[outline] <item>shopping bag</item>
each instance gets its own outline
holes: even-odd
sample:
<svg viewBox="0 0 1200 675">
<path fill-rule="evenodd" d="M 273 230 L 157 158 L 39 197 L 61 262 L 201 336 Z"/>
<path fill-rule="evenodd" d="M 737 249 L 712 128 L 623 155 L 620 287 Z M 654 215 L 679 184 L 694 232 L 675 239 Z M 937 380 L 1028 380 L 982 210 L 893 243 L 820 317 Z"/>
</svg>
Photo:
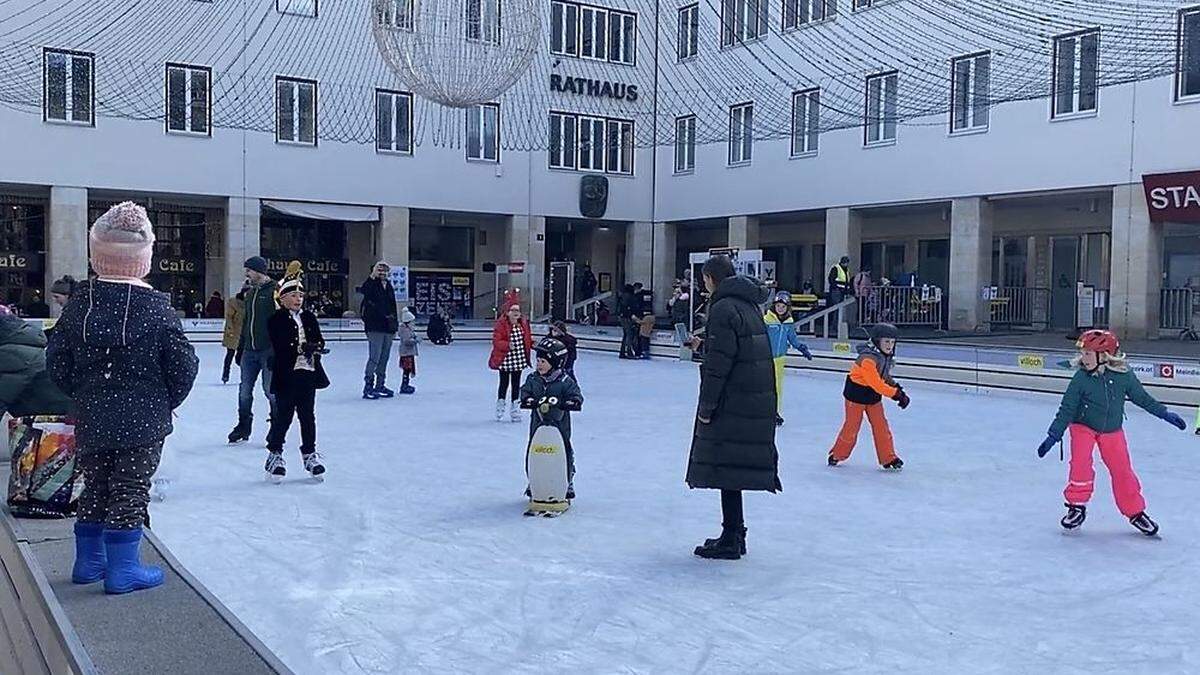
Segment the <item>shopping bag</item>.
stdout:
<svg viewBox="0 0 1200 675">
<path fill-rule="evenodd" d="M 9 438 L 11 454 L 11 471 L 7 502 L 13 516 L 36 518 L 63 518 L 74 514 L 78 498 L 83 486 L 81 472 L 76 463 L 75 425 L 64 416 L 29 416 L 11 419 L 9 423 Z"/>
</svg>

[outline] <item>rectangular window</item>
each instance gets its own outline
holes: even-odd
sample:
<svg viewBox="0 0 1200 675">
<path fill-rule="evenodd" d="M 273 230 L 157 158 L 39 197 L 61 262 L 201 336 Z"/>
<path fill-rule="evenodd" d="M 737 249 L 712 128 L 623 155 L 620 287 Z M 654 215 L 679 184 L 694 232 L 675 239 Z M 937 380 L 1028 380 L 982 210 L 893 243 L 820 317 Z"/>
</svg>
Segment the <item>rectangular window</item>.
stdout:
<svg viewBox="0 0 1200 675">
<path fill-rule="evenodd" d="M 745 103 L 730 107 L 729 165 L 748 164 L 752 158 L 753 124 L 753 103 Z"/>
<path fill-rule="evenodd" d="M 579 7 L 576 3 L 554 0 L 551 5 L 551 51 L 555 54 L 574 56 L 580 56 L 579 41 Z"/>
<path fill-rule="evenodd" d="M 768 0 L 722 0 L 721 43 L 722 48 L 757 39 L 766 35 L 768 18 Z"/>
<path fill-rule="evenodd" d="M 820 115 L 820 92 L 818 88 L 795 92 L 792 97 L 791 157 L 814 155 L 818 152 L 818 146 Z"/>
<path fill-rule="evenodd" d="M 1099 28 L 1054 38 L 1054 52 L 1052 118 L 1060 118 L 1094 113 L 1097 109 L 1098 90 Z"/>
<path fill-rule="evenodd" d="M 552 53 L 632 65 L 636 62 L 637 19 L 636 14 L 562 0 L 553 0 L 551 6 L 551 49 Z"/>
<path fill-rule="evenodd" d="M 632 175 L 634 145 L 633 122 L 629 120 L 582 115 L 564 112 L 550 112 L 550 133 L 549 166 L 555 168 Z"/>
<path fill-rule="evenodd" d="M 836 17 L 837 11 L 837 0 L 783 0 L 782 25 L 783 30 L 793 29 L 808 24 L 818 22 Z"/>
<path fill-rule="evenodd" d="M 92 54 L 46 49 L 44 53 L 43 88 L 43 108 L 44 120 L 86 125 L 94 125 L 94 58 Z"/>
<path fill-rule="evenodd" d="M 898 73 L 893 72 L 867 77 L 864 125 L 865 129 L 864 142 L 868 146 L 889 144 L 895 142 L 897 122 L 897 99 Z"/>
<path fill-rule="evenodd" d="M 696 121 L 695 115 L 683 116 L 676 119 L 675 156 L 675 173 L 685 173 L 695 170 Z"/>
<path fill-rule="evenodd" d="M 281 13 L 312 17 L 316 17 L 318 10 L 318 0 L 276 0 L 277 11 Z"/>
<path fill-rule="evenodd" d="M 852 10 L 855 11 L 872 7 L 878 0 L 852 0 Z"/>
<path fill-rule="evenodd" d="M 381 24 L 404 30 L 413 30 L 413 0 L 380 0 L 375 6 L 378 13 L 378 20 Z"/>
<path fill-rule="evenodd" d="M 694 4 L 679 9 L 678 16 L 677 55 L 679 62 L 698 56 L 699 4 Z"/>
<path fill-rule="evenodd" d="M 317 81 L 276 77 L 277 142 L 317 145 Z"/>
<path fill-rule="evenodd" d="M 494 44 L 500 44 L 500 0 L 466 0 L 465 7 L 466 37 L 471 40 Z"/>
<path fill-rule="evenodd" d="M 493 103 L 487 103 L 469 108 L 466 113 L 467 125 L 467 158 L 473 160 L 499 162 L 499 104 Z"/>
<path fill-rule="evenodd" d="M 1178 29 L 1177 72 L 1176 101 L 1200 100 L 1200 6 L 1179 10 Z"/>
<path fill-rule="evenodd" d="M 168 133 L 177 133 L 211 135 L 211 70 L 206 67 L 177 64 L 166 64 L 166 129 Z"/>
<path fill-rule="evenodd" d="M 413 98 L 410 93 L 376 89 L 376 118 L 377 138 L 376 143 L 377 151 L 391 153 L 412 154 L 413 150 Z"/>
<path fill-rule="evenodd" d="M 990 53 L 981 53 L 957 58 L 951 61 L 951 132 L 981 131 L 988 129 L 990 118 Z"/>
</svg>

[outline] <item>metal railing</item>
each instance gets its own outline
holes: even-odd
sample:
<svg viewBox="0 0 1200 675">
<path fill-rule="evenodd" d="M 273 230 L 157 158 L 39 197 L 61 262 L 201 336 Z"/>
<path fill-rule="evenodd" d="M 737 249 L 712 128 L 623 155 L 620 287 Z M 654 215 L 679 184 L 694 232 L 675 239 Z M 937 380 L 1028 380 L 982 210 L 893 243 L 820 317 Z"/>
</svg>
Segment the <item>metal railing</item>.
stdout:
<svg viewBox="0 0 1200 675">
<path fill-rule="evenodd" d="M 581 302 L 574 303 L 572 307 L 572 316 L 575 321 L 581 324 L 588 325 L 596 325 L 597 321 L 597 315 L 600 304 L 605 300 L 612 298 L 614 294 L 611 290 L 593 296 Z"/>
<path fill-rule="evenodd" d="M 1050 300 L 1050 290 L 1043 288 L 1011 287 L 996 287 L 991 289 L 992 293 L 988 300 L 990 322 L 992 326 L 1019 327 L 1027 326 L 1043 330 L 1048 324 Z"/>
<path fill-rule="evenodd" d="M 943 295 L 940 288 L 927 286 L 871 286 L 866 294 L 858 297 L 858 322 L 866 326 L 884 322 L 891 323 L 897 326 L 925 326 L 942 328 L 942 311 Z"/>
<path fill-rule="evenodd" d="M 1165 330 L 1194 331 L 1197 326 L 1197 315 L 1200 311 L 1200 293 L 1190 288 L 1163 288 L 1160 292 L 1160 313 L 1159 328 Z"/>
<path fill-rule="evenodd" d="M 796 321 L 794 328 L 798 333 L 816 335 L 816 321 L 822 321 L 822 331 L 820 335 L 827 338 L 831 337 L 830 330 L 830 317 L 836 315 L 835 322 L 837 329 L 837 339 L 844 340 L 848 338 L 848 323 L 846 315 L 849 307 L 855 304 L 856 298 L 847 298 L 838 304 L 808 315 Z"/>
</svg>

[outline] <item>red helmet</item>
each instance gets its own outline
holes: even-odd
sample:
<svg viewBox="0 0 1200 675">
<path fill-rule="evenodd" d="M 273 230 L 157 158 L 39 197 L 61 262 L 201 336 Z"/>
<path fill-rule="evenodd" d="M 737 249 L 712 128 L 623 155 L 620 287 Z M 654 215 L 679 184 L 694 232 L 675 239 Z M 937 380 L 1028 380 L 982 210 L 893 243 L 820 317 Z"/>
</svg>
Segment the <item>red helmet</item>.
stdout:
<svg viewBox="0 0 1200 675">
<path fill-rule="evenodd" d="M 1120 344 L 1118 339 L 1111 331 L 1095 329 L 1084 332 L 1080 337 L 1077 343 L 1079 348 L 1105 354 L 1114 355 L 1120 351 Z"/>
</svg>

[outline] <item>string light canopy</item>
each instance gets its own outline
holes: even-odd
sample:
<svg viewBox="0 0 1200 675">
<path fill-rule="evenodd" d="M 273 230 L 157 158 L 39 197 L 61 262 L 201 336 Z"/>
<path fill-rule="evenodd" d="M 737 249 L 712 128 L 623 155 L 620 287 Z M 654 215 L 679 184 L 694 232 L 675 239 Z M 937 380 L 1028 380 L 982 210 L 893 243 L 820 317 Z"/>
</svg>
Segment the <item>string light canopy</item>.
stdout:
<svg viewBox="0 0 1200 675">
<path fill-rule="evenodd" d="M 541 43 L 542 27 L 539 6 L 534 0 L 372 0 L 373 35 L 379 52 L 388 66 L 405 85 L 419 96 L 451 108 L 467 108 L 495 100 L 511 88 L 528 70 Z"/>
</svg>

